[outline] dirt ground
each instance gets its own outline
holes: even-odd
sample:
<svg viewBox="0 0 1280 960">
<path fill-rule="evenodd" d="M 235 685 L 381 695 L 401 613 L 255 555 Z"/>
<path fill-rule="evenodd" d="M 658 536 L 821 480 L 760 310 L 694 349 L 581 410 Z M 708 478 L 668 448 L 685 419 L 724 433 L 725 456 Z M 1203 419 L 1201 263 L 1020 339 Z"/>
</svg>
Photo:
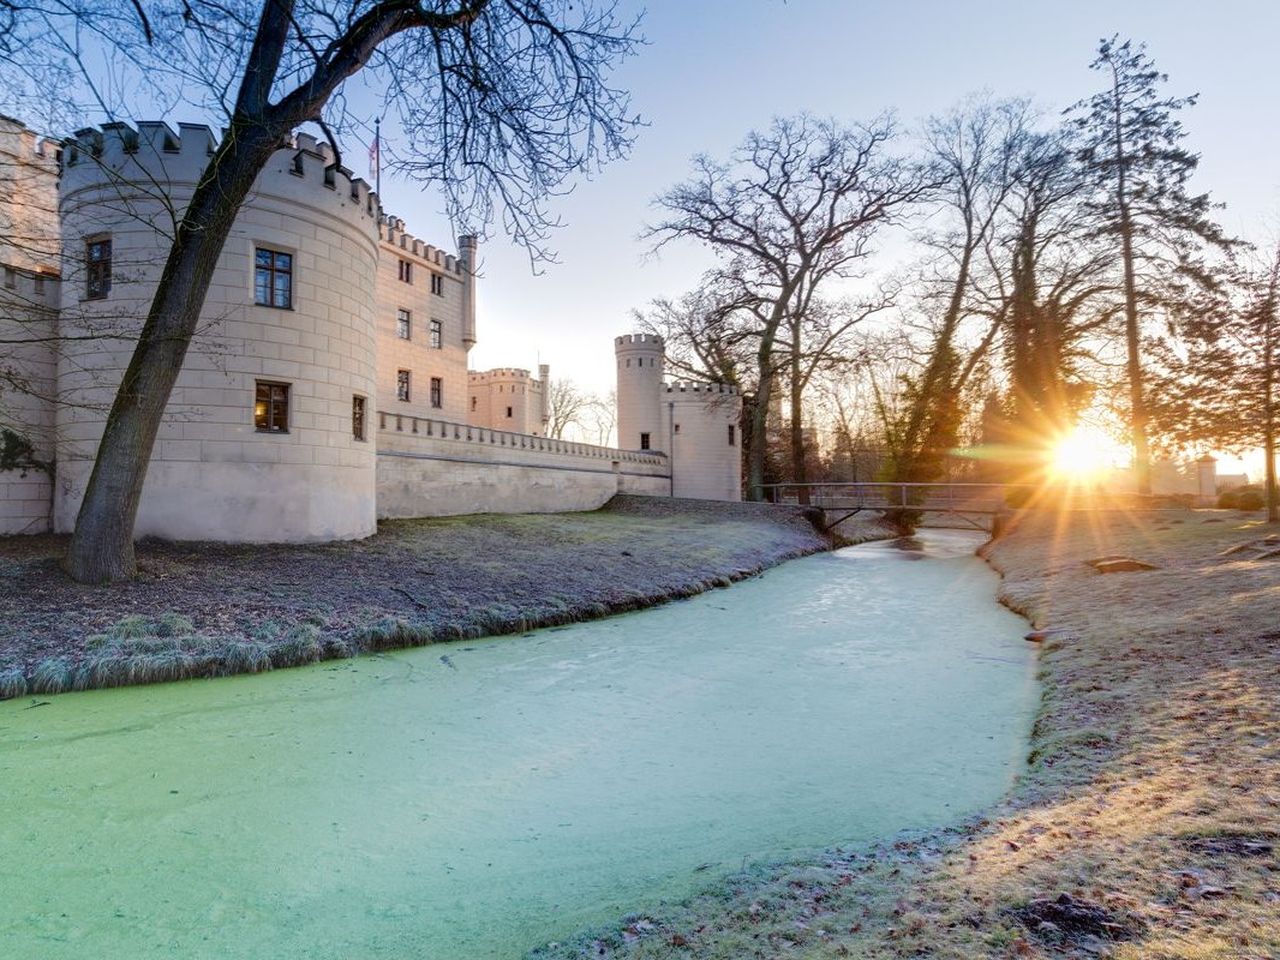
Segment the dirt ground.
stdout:
<svg viewBox="0 0 1280 960">
<path fill-rule="evenodd" d="M 1009 797 L 983 818 L 928 834 L 890 838 L 863 850 L 826 850 L 802 862 L 755 866 L 656 916 L 630 916 L 611 928 L 534 950 L 534 957 L 720 958 L 832 957 L 1039 958 L 1114 956 L 1123 960 L 1260 960 L 1280 957 L 1280 560 L 1248 560 L 1222 551 L 1270 532 L 1256 518 L 1225 511 L 1173 511 L 1157 513 L 1046 516 L 1026 521 L 985 553 L 1004 578 L 1001 599 L 1047 631 L 1039 638 L 1043 695 L 1024 775 Z M 1132 556 L 1158 569 L 1100 574 L 1084 561 L 1110 555 Z"/>
<path fill-rule="evenodd" d="M 138 546 L 140 576 L 131 582 L 96 588 L 74 584 L 57 567 L 66 538 L 50 536 L 0 538 L 0 697 L 267 669 L 378 649 L 526 629 L 600 616 L 699 592 L 828 545 L 798 509 L 619 496 L 603 510 L 580 514 L 489 516 L 386 522 L 367 540 L 319 545 L 238 546 L 145 541 Z"/>
</svg>

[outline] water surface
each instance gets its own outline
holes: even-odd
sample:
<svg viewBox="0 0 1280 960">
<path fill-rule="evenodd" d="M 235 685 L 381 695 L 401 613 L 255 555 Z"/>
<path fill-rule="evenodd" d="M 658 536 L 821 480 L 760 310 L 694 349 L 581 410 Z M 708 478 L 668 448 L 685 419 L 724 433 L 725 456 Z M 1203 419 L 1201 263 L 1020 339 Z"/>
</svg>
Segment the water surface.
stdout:
<svg viewBox="0 0 1280 960">
<path fill-rule="evenodd" d="M 924 552 L 877 543 L 794 561 L 744 584 L 650 611 L 513 638 L 457 643 L 264 675 L 19 700 L 0 704 L 0 938 L 6 956 L 143 960 L 147 958 L 499 958 L 686 893 L 749 861 L 949 821 L 996 800 L 1020 766 L 1035 698 L 1024 622 L 995 604 L 996 577 L 972 553 L 972 536 L 927 533 Z"/>
</svg>

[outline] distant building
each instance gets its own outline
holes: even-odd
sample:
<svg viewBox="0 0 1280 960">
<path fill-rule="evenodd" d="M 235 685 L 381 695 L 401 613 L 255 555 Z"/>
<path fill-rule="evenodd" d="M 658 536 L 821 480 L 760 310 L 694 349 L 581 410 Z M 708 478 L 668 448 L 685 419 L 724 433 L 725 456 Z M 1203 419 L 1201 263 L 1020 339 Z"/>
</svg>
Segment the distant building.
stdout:
<svg viewBox="0 0 1280 960">
<path fill-rule="evenodd" d="M 546 436 L 550 418 L 549 365 L 544 364 L 539 366 L 539 376 L 535 379 L 526 368 L 497 368 L 485 371 L 471 371 L 468 375 L 469 402 L 467 417 L 470 424 L 501 430 L 508 430 L 538 436 Z"/>
<path fill-rule="evenodd" d="M 667 382 L 664 376 L 665 348 L 661 337 L 653 334 L 632 334 L 615 338 L 617 373 L 617 425 L 619 446 L 625 449 L 663 451 L 670 459 L 673 496 L 706 499 L 741 500 L 741 438 L 739 434 L 742 403 L 738 388 L 723 383 Z"/>
</svg>

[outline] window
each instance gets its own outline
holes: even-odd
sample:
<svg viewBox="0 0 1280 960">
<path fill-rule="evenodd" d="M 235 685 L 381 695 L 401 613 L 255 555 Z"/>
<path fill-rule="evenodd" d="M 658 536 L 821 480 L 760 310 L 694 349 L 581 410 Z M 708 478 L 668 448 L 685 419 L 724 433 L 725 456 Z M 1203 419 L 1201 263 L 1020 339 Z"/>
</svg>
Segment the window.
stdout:
<svg viewBox="0 0 1280 960">
<path fill-rule="evenodd" d="M 509 419 L 513 418 L 513 408 L 510 406 L 506 406 L 506 417 Z"/>
<path fill-rule="evenodd" d="M 397 399 L 406 402 L 410 400 L 410 371 L 406 370 L 398 370 L 397 375 Z"/>
<path fill-rule="evenodd" d="M 470 398 L 470 407 L 473 412 L 476 411 L 478 399 L 475 395 Z"/>
<path fill-rule="evenodd" d="M 86 241 L 86 272 L 87 280 L 86 299 L 101 299 L 107 297 L 111 284 L 112 243 L 109 238 Z"/>
<path fill-rule="evenodd" d="M 401 308 L 397 312 L 397 334 L 399 338 L 407 340 L 411 339 L 411 311 Z"/>
<path fill-rule="evenodd" d="M 640 434 L 640 450 L 647 450 L 651 449 L 650 444 L 650 434 L 646 432 Z"/>
<path fill-rule="evenodd" d="M 292 308 L 292 254 L 257 247 L 255 257 L 255 304 L 284 309 Z"/>
<path fill-rule="evenodd" d="M 289 384 L 257 381 L 254 410 L 255 427 L 259 432 L 282 433 L 288 432 Z"/>
<path fill-rule="evenodd" d="M 439 320 L 430 320 L 430 344 L 431 348 L 438 349 L 442 349 L 442 322 Z"/>
<path fill-rule="evenodd" d="M 362 396 L 357 395 L 353 396 L 352 421 L 353 439 L 361 441 L 366 439 L 365 428 L 366 402 L 366 398 Z"/>
<path fill-rule="evenodd" d="M 735 446 L 735 425 L 730 424 L 728 427 L 728 446 Z"/>
<path fill-rule="evenodd" d="M 433 273 L 431 276 L 431 292 L 438 296 L 444 296 L 444 284 L 442 275 Z"/>
<path fill-rule="evenodd" d="M 442 378 L 432 377 L 430 380 L 430 403 L 433 408 L 441 408 L 443 399 L 443 383 Z"/>
<path fill-rule="evenodd" d="M 4 287 L 8 289 L 14 289 L 16 286 L 16 271 L 11 266 L 4 266 Z"/>
<path fill-rule="evenodd" d="M 680 433 L 680 424 L 674 424 L 673 429 L 673 433 L 677 435 Z"/>
<path fill-rule="evenodd" d="M 407 283 L 412 284 L 412 262 L 402 259 L 398 260 L 398 277 L 400 281 Z"/>
</svg>

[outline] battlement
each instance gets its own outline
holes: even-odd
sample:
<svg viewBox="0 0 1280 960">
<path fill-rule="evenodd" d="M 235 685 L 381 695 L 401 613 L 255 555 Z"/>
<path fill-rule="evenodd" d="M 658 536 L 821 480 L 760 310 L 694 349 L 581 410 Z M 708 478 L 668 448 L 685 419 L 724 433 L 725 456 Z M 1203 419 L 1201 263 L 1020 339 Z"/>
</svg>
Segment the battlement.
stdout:
<svg viewBox="0 0 1280 960">
<path fill-rule="evenodd" d="M 55 141 L 45 137 L 30 129 L 17 119 L 0 115 L 0 154 L 8 154 L 27 164 L 40 168 L 51 174 L 57 174 L 59 159 L 59 144 Z"/>
<path fill-rule="evenodd" d="M 481 382 L 500 379 L 532 379 L 530 370 L 519 368 L 494 368 L 486 371 L 468 371 L 469 380 L 475 382 Z"/>
<path fill-rule="evenodd" d="M 379 239 L 385 242 L 449 273 L 462 274 L 467 266 L 463 259 L 425 242 L 407 232 L 403 220 L 397 217 L 388 215 L 379 222 Z M 475 238 L 470 235 L 459 238 L 461 247 L 475 251 Z"/>
<path fill-rule="evenodd" d="M 664 340 L 660 335 L 644 333 L 622 335 L 615 337 L 615 348 L 639 347 L 662 348 Z"/>
<path fill-rule="evenodd" d="M 739 394 L 739 387 L 730 384 L 687 381 L 675 381 L 664 385 L 665 392 L 669 394 L 692 394 L 705 396 L 714 394 L 718 395 L 731 396 Z"/>
<path fill-rule="evenodd" d="M 197 184 L 219 142 L 212 129 L 205 125 L 180 123 L 176 132 L 164 121 L 141 121 L 134 127 L 122 122 L 107 123 L 95 128 L 83 128 L 62 143 L 61 158 L 64 194 L 102 183 L 135 183 L 144 191 L 154 184 Z M 309 134 L 297 133 L 291 145 L 275 152 L 273 163 L 284 154 L 286 173 L 341 195 L 372 219 L 381 212 L 377 197 L 367 182 L 336 163 L 332 148 Z M 268 167 L 261 176 L 270 177 L 276 172 Z"/>
</svg>

